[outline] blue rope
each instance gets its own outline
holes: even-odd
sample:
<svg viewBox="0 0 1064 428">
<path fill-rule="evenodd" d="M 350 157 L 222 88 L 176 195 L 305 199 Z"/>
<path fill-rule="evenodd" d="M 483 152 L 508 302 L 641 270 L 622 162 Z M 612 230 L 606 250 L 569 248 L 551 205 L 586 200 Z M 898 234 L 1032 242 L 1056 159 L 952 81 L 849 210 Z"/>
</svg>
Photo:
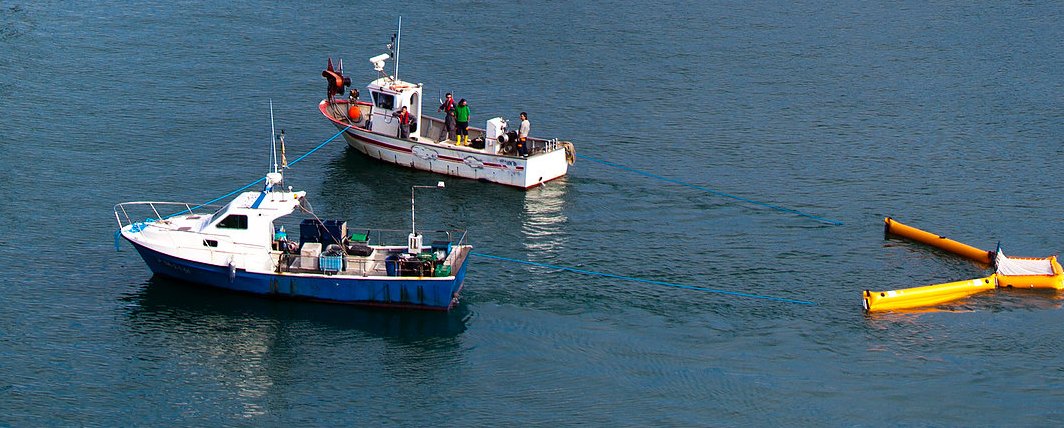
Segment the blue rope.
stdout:
<svg viewBox="0 0 1064 428">
<path fill-rule="evenodd" d="M 694 290 L 740 297 L 770 300 L 780 302 L 807 305 L 817 305 L 814 302 L 753 294 L 700 287 L 639 278 L 573 268 L 515 259 L 473 252 L 469 253 L 475 256 L 519 263 L 541 267 L 568 271 L 582 274 L 606 277 L 611 278 L 673 287 Z"/>
<path fill-rule="evenodd" d="M 327 144 L 335 139 L 341 135 L 346 131 L 351 128 L 351 126 L 347 126 L 341 130 L 328 139 L 323 142 L 319 145 L 313 149 L 289 163 L 291 165 L 296 163 L 325 146 Z"/>
<path fill-rule="evenodd" d="M 813 219 L 820 222 L 833 225 L 842 225 L 842 222 L 810 214 L 797 210 L 754 200 L 688 183 L 643 171 L 606 161 L 578 154 L 577 157 L 583 159 L 628 171 L 643 175 L 649 177 L 697 189 L 709 193 L 734 199 L 745 202 L 770 208 L 779 211 L 786 212 Z"/>
<path fill-rule="evenodd" d="M 186 212 L 191 213 L 193 210 L 201 208 L 239 193 L 255 185 L 264 181 L 266 177 L 263 177 L 236 190 L 192 208 L 170 215 L 167 218 L 186 213 Z M 320 144 L 316 147 L 289 163 L 290 166 L 300 161 L 323 147 L 344 133 L 351 126 L 347 126 Z"/>
<path fill-rule="evenodd" d="M 266 177 L 263 177 L 227 194 L 211 200 L 202 204 L 164 217 L 168 218 L 187 213 L 191 213 L 195 210 L 211 204 L 236 194 L 264 181 Z M 289 163 L 289 165 L 295 164 L 323 147 L 344 133 L 351 126 L 347 126 L 320 144 L 316 147 Z M 154 221 L 154 219 L 147 219 L 143 222 L 135 223 L 131 229 L 132 232 L 139 232 L 148 223 Z M 114 233 L 116 251 L 119 251 L 119 240 L 121 228 Z"/>
</svg>

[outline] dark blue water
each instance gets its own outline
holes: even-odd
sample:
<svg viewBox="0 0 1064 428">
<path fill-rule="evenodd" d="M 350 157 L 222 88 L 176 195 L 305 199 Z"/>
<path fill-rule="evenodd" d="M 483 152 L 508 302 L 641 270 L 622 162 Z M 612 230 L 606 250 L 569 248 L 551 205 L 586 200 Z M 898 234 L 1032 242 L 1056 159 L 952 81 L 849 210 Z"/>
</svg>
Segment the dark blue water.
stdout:
<svg viewBox="0 0 1064 428">
<path fill-rule="evenodd" d="M 986 249 L 1000 241 L 1009 255 L 1048 256 L 1064 249 L 1061 160 L 1064 156 L 1064 6 L 1058 2 L 745 3 L 693 2 L 438 2 L 366 3 L 173 2 L 154 4 L 0 2 L 0 177 L 8 190 L 0 209 L 0 252 L 5 280 L 0 298 L 0 425 L 571 425 L 1062 425 L 1064 318 L 1059 295 L 997 291 L 932 312 L 867 316 L 860 309 L 860 290 L 901 288 L 982 276 L 985 268 L 908 242 L 883 239 L 882 218 L 888 216 Z M 401 12 L 403 19 L 401 78 L 425 82 L 427 99 L 447 90 L 471 101 L 474 122 L 528 111 L 535 135 L 570 138 L 579 153 L 692 184 L 840 221 L 836 226 L 587 161 L 578 161 L 567 178 L 527 192 L 462 180 L 448 180 L 446 190 L 419 195 L 418 224 L 465 227 L 480 253 L 701 287 L 816 302 L 801 305 L 629 282 L 483 258 L 473 259 L 460 307 L 445 315 L 266 300 L 219 292 L 153 277 L 130 246 L 114 252 L 112 204 L 132 200 L 208 201 L 263 176 L 270 133 L 269 102 L 288 137 L 290 157 L 310 150 L 335 132 L 317 111 L 326 56 L 341 57 L 358 86 L 375 77 L 366 59 L 381 52 Z M 434 183 L 439 177 L 372 162 L 335 141 L 296 165 L 287 179 L 308 191 L 318 215 L 376 227 L 404 228 L 409 185 Z"/>
</svg>

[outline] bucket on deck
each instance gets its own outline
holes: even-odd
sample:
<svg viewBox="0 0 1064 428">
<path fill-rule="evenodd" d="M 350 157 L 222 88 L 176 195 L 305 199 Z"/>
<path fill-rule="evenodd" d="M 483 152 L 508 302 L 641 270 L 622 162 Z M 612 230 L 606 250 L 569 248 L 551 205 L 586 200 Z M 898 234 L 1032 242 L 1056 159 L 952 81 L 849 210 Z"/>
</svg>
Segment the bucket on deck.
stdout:
<svg viewBox="0 0 1064 428">
<path fill-rule="evenodd" d="M 385 258 L 385 264 L 387 276 L 398 276 L 398 271 L 399 255 L 390 255 Z"/>
</svg>

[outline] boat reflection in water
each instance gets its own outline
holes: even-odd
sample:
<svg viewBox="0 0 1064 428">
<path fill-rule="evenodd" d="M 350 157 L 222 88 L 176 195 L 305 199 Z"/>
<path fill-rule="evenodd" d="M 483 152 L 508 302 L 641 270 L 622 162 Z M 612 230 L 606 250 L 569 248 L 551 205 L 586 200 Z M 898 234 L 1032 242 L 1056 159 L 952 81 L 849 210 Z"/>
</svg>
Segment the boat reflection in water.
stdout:
<svg viewBox="0 0 1064 428">
<path fill-rule="evenodd" d="M 538 259 L 555 259 L 568 243 L 570 235 L 564 229 L 569 220 L 565 213 L 567 186 L 562 181 L 556 181 L 540 188 L 527 191 L 524 196 L 523 211 L 524 219 L 521 229 L 523 236 L 523 244 L 529 255 Z"/>
<path fill-rule="evenodd" d="M 208 287 L 156 275 L 146 282 L 144 288 L 126 299 L 135 305 L 130 310 L 129 317 L 160 327 L 172 327 L 174 332 L 186 333 L 195 330 L 225 325 L 235 328 L 272 324 L 311 323 L 307 326 L 347 334 L 354 329 L 369 337 L 401 342 L 426 338 L 455 338 L 465 331 L 468 311 L 460 306 L 450 312 L 400 311 L 390 309 L 275 299 L 266 299 Z M 189 288 L 194 288 L 196 293 L 190 293 Z"/>
<path fill-rule="evenodd" d="M 449 312 L 421 311 L 402 311 L 298 301 L 267 299 L 198 285 L 156 275 L 135 292 L 124 297 L 127 302 L 125 339 L 136 351 L 133 360 L 158 376 L 168 376 L 178 371 L 194 378 L 181 381 L 209 387 L 196 392 L 196 398 L 173 396 L 159 398 L 174 401 L 175 411 L 197 413 L 207 401 L 224 412 L 250 418 L 276 413 L 277 395 L 306 393 L 293 390 L 293 379 L 319 376 L 323 373 L 354 373 L 364 377 L 387 376 L 396 373 L 415 373 L 419 382 L 459 382 L 450 371 L 411 370 L 411 366 L 427 359 L 443 366 L 454 366 L 464 360 L 461 337 L 470 313 L 461 305 Z M 368 373 L 368 366 L 382 373 Z M 177 392 L 159 391 L 163 395 Z"/>
</svg>

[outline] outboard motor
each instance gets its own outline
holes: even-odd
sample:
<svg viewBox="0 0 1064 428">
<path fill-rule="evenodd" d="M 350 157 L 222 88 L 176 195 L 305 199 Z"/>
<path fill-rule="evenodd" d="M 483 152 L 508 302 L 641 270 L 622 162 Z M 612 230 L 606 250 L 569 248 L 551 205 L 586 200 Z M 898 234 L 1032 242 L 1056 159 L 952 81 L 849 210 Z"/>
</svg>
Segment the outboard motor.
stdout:
<svg viewBox="0 0 1064 428">
<path fill-rule="evenodd" d="M 335 71 L 330 57 L 328 60 L 327 69 L 322 72 L 322 76 L 327 80 L 327 96 L 330 101 L 337 95 L 344 94 L 345 92 L 345 88 L 351 85 L 351 81 L 349 77 L 343 75 Z"/>
</svg>

